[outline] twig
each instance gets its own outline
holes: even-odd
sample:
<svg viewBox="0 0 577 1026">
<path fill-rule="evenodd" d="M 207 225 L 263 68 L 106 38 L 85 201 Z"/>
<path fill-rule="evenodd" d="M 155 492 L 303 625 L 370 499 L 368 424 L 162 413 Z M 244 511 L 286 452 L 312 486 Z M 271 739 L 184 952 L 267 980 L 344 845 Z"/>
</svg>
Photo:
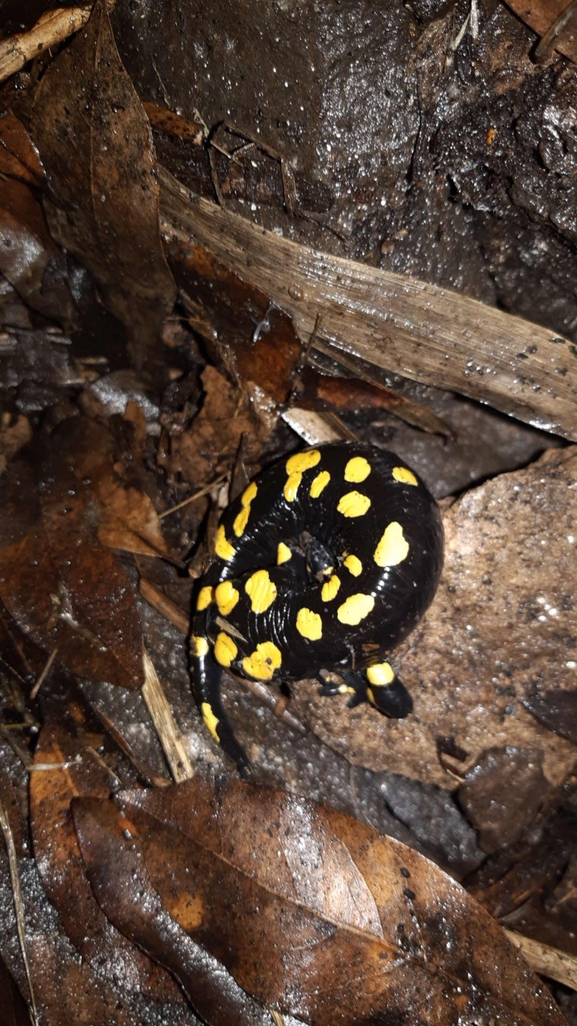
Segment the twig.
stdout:
<svg viewBox="0 0 577 1026">
<path fill-rule="evenodd" d="M 194 771 L 187 754 L 183 743 L 182 736 L 173 717 L 172 712 L 161 685 L 155 668 L 147 652 L 143 649 L 143 658 L 145 679 L 142 689 L 142 693 L 162 747 L 173 778 L 177 783 L 194 776 Z"/>
<path fill-rule="evenodd" d="M 141 577 L 139 583 L 139 589 L 140 593 L 147 603 L 169 622 L 173 624 L 185 637 L 189 633 L 190 623 L 190 617 L 174 602 L 145 578 Z"/>
<path fill-rule="evenodd" d="M 46 679 L 51 669 L 58 652 L 58 645 L 51 652 L 43 669 L 37 681 L 30 692 L 30 699 L 35 699 L 42 685 Z"/>
<path fill-rule="evenodd" d="M 195 493 L 174 506 L 157 515 L 160 520 L 161 520 L 211 491 L 213 487 L 214 487 L 221 483 L 229 475 L 225 473 Z"/>
<path fill-rule="evenodd" d="M 17 72 L 29 61 L 45 50 L 58 44 L 83 27 L 88 21 L 92 10 L 91 5 L 68 8 L 57 8 L 44 13 L 29 32 L 12 35 L 0 43 L 0 83 Z"/>
<path fill-rule="evenodd" d="M 507 936 L 520 950 L 535 972 L 565 985 L 573 990 L 577 990 L 577 957 L 511 930 L 505 929 Z"/>
<path fill-rule="evenodd" d="M 28 983 L 29 993 L 29 1005 L 33 1023 L 37 1024 L 37 1010 L 32 979 L 31 969 L 28 958 L 25 928 L 25 911 L 21 892 L 15 844 L 9 820 L 4 807 L 0 801 L 0 823 L 4 836 L 8 857 L 18 935 Z"/>
</svg>

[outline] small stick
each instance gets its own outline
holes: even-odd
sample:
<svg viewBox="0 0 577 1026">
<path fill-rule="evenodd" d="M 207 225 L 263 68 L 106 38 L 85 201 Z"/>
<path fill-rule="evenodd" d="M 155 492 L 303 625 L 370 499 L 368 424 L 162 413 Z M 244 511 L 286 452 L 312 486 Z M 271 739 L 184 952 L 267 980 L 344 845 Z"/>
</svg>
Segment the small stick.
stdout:
<svg viewBox="0 0 577 1026">
<path fill-rule="evenodd" d="M 25 928 L 25 911 L 21 892 L 15 844 L 9 820 L 4 807 L 0 801 L 0 826 L 3 831 L 8 857 L 18 935 L 29 988 L 29 1005 L 33 1024 L 37 1023 L 37 1010 L 33 986 L 31 969 L 28 958 Z"/>
<path fill-rule="evenodd" d="M 140 577 L 139 590 L 145 601 L 185 636 L 189 633 L 190 625 L 190 617 L 174 602 L 145 578 Z"/>
<path fill-rule="evenodd" d="M 51 652 L 43 669 L 37 681 L 30 692 L 30 699 L 35 699 L 42 685 L 46 679 L 51 669 L 58 652 L 58 645 Z"/>
<path fill-rule="evenodd" d="M 535 972 L 565 985 L 573 990 L 577 990 L 577 957 L 511 930 L 505 929 L 506 935 L 520 950 Z"/>
<path fill-rule="evenodd" d="M 160 520 L 180 509 L 211 491 L 213 487 L 221 483 L 228 475 L 226 472 L 212 482 L 182 501 L 176 505 L 158 514 Z"/>
<path fill-rule="evenodd" d="M 169 767 L 174 780 L 178 783 L 194 777 L 194 771 L 185 749 L 181 734 L 174 719 L 172 712 L 161 685 L 153 663 L 147 652 L 143 649 L 143 659 L 145 679 L 142 689 L 142 693 L 165 755 Z"/>
<path fill-rule="evenodd" d="M 45 50 L 56 45 L 78 31 L 88 22 L 92 9 L 90 5 L 70 8 L 57 8 L 44 13 L 29 32 L 11 35 L 0 43 L 0 83 L 17 72 L 29 61 Z"/>
</svg>

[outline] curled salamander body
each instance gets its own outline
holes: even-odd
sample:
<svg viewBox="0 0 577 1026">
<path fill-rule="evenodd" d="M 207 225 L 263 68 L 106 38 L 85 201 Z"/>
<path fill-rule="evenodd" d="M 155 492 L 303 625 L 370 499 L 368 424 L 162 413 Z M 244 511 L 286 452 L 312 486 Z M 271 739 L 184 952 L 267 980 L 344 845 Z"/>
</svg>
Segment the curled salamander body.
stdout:
<svg viewBox="0 0 577 1026">
<path fill-rule="evenodd" d="M 413 709 L 410 696 L 387 660 L 388 653 L 415 627 L 435 595 L 443 560 L 443 528 L 437 504 L 418 476 L 395 455 L 362 443 L 332 443 L 296 453 L 261 473 L 223 513 L 215 540 L 216 560 L 198 583 L 191 641 L 194 693 L 207 727 L 245 775 L 251 766 L 226 717 L 219 694 L 222 667 L 261 682 L 318 677 L 324 694 L 350 692 L 352 705 L 365 700 L 387 716 L 403 717 Z"/>
</svg>

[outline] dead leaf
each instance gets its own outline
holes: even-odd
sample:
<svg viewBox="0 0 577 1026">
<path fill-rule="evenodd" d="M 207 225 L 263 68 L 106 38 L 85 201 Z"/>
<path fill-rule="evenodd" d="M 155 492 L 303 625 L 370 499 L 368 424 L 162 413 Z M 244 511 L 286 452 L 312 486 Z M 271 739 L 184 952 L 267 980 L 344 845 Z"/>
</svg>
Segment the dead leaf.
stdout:
<svg viewBox="0 0 577 1026">
<path fill-rule="evenodd" d="M 222 781 L 216 785 L 197 779 L 161 792 L 126 792 L 117 798 L 117 810 L 110 803 L 74 801 L 73 814 L 87 873 L 103 910 L 136 939 L 146 930 L 149 894 L 160 895 L 164 908 L 185 932 L 225 965 L 241 986 L 263 1004 L 317 1026 L 410 1022 L 412 1026 L 446 1026 L 464 1021 L 486 1026 L 497 1021 L 504 1026 L 562 1026 L 563 1018 L 504 933 L 453 880 L 413 850 L 344 815 L 300 797 L 239 782 Z M 124 897 L 125 881 L 136 862 L 150 880 L 141 903 Z"/>
<path fill-rule="evenodd" d="M 4 176 L 13 177 L 32 185 L 41 185 L 44 178 L 44 172 L 39 160 L 37 151 L 33 145 L 29 135 L 22 123 L 16 116 L 12 110 L 6 110 L 0 117 L 0 171 Z"/>
<path fill-rule="evenodd" d="M 196 490 L 213 480 L 225 468 L 230 468 L 237 453 L 241 439 L 245 440 L 245 457 L 248 462 L 256 461 L 270 432 L 270 424 L 267 419 L 257 419 L 247 399 L 214 367 L 207 365 L 202 374 L 202 382 L 206 393 L 202 409 L 194 421 L 194 432 L 179 429 L 173 433 L 167 428 L 164 446 L 167 451 L 166 456 L 159 456 L 159 464 L 170 466 L 172 474 L 179 474 Z"/>
<path fill-rule="evenodd" d="M 575 12 L 572 4 L 566 0 L 507 0 L 508 5 L 522 21 L 541 37 L 545 43 L 546 51 L 543 55 L 548 57 L 551 51 L 555 50 L 577 63 L 577 48 L 575 38 Z M 547 36 L 549 41 L 547 46 Z"/>
<path fill-rule="evenodd" d="M 100 484 L 97 493 L 102 506 L 98 535 L 100 542 L 109 547 L 147 556 L 169 556 L 162 533 L 158 515 L 149 497 L 135 488 L 126 488 L 109 478 Z"/>
<path fill-rule="evenodd" d="M 101 912 L 86 878 L 73 824 L 70 815 L 70 802 L 74 797 L 89 795 L 107 799 L 115 781 L 113 776 L 87 747 L 75 740 L 69 731 L 55 723 L 47 723 L 43 729 L 34 757 L 34 765 L 54 763 L 54 769 L 41 769 L 30 773 L 30 798 L 31 826 L 36 859 L 46 893 L 58 912 L 65 932 L 84 960 L 97 972 L 102 973 L 118 988 L 144 993 L 156 999 L 178 1005 L 184 1003 L 181 994 L 170 977 L 129 942 Z"/>
<path fill-rule="evenodd" d="M 65 256 L 54 243 L 48 231 L 41 206 L 28 185 L 20 181 L 9 179 L 2 183 L 0 198 L 0 270 L 19 293 L 26 303 L 46 317 L 64 323 L 70 320 L 72 301 L 70 291 L 64 279 L 65 271 Z"/>
<path fill-rule="evenodd" d="M 0 513 L 0 597 L 18 626 L 49 653 L 58 647 L 58 660 L 77 674 L 135 689 L 142 681 L 141 653 L 142 631 L 135 592 L 118 557 L 97 539 L 98 505 L 90 474 L 111 463 L 110 440 L 105 426 L 78 418 L 62 422 L 54 431 L 36 470 L 30 459 L 13 460 L 3 476 L 3 503 Z"/>
<path fill-rule="evenodd" d="M 71 251 L 95 276 L 108 307 L 129 330 L 133 360 L 163 380 L 165 373 L 160 336 L 162 322 L 172 307 L 176 289 L 161 249 L 158 222 L 159 189 L 155 173 L 155 161 L 148 119 L 118 55 L 104 0 L 97 0 L 88 25 L 51 64 L 41 82 L 36 95 L 33 116 L 33 136 L 47 172 L 54 204 L 49 218 L 52 232 L 62 246 Z"/>
<path fill-rule="evenodd" d="M 181 246 L 175 243 L 166 248 L 175 278 L 183 292 L 190 323 L 206 340 L 217 364 L 222 362 L 231 374 L 247 387 L 251 382 L 263 391 L 276 403 L 286 403 L 293 386 L 296 371 L 302 359 L 303 351 L 290 317 L 278 308 L 270 309 L 267 295 L 253 285 L 248 285 L 236 274 L 218 262 L 209 251 L 193 244 Z"/>
</svg>

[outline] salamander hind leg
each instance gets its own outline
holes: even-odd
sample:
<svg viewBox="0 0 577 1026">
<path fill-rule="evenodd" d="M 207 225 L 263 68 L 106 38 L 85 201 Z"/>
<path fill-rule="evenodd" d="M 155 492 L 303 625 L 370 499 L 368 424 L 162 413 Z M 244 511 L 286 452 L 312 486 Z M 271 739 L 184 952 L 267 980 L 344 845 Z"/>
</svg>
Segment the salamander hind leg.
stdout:
<svg viewBox="0 0 577 1026">
<path fill-rule="evenodd" d="M 392 718 L 404 718 L 413 711 L 413 702 L 410 694 L 389 663 L 385 661 L 368 666 L 366 670 L 366 698 L 377 709 L 386 716 Z"/>
</svg>

